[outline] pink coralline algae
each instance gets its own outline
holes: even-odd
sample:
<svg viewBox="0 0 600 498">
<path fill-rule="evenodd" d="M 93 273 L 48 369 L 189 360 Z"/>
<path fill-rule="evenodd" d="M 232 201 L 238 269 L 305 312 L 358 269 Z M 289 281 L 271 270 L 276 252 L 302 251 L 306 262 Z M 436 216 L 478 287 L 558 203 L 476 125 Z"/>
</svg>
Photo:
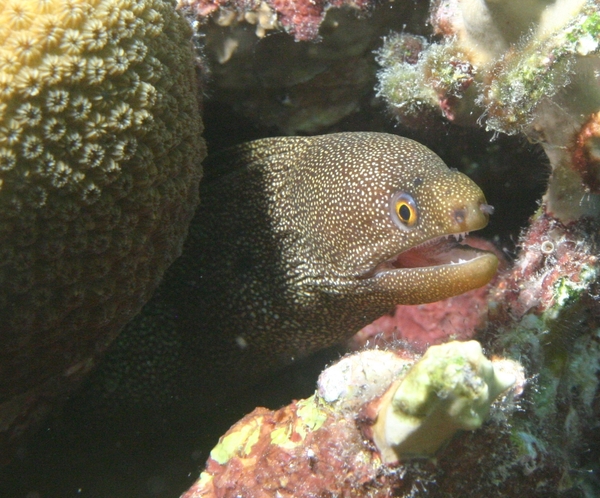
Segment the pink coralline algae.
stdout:
<svg viewBox="0 0 600 498">
<path fill-rule="evenodd" d="M 600 194 L 600 112 L 596 112 L 591 115 L 581 128 L 569 148 L 571 153 L 573 169 L 578 172 L 581 176 L 583 183 L 591 194 Z"/>
<path fill-rule="evenodd" d="M 474 336 L 476 328 L 483 323 L 487 314 L 487 286 L 438 302 L 420 305 L 398 305 L 392 314 L 383 316 L 357 333 L 350 341 L 350 349 L 358 350 L 364 347 L 388 347 L 395 342 L 401 342 L 413 350 L 423 352 L 429 345 L 442 343 L 450 338 L 458 340 L 467 340 Z"/>
<path fill-rule="evenodd" d="M 258 32 L 264 34 L 264 29 L 282 28 L 287 32 L 293 35 L 296 41 L 305 41 L 316 40 L 319 36 L 319 28 L 329 8 L 347 6 L 364 12 L 375 3 L 368 0 L 276 0 L 248 2 L 241 0 L 182 0 L 180 5 L 189 6 L 195 11 L 200 18 L 205 18 L 220 12 L 219 24 L 227 24 L 242 20 L 258 25 Z"/>
<path fill-rule="evenodd" d="M 258 408 L 241 420 L 224 435 L 219 446 L 212 451 L 204 475 L 181 498 L 209 497 L 222 498 L 239 496 L 256 497 L 279 496 L 283 498 L 299 496 L 319 496 L 324 490 L 344 496 L 361 495 L 370 487 L 382 487 L 389 479 L 384 475 L 377 475 L 378 457 L 362 445 L 361 436 L 352 420 L 337 416 L 313 399 L 295 403 L 278 411 Z"/>
<path fill-rule="evenodd" d="M 565 303 L 557 302 L 556 291 L 563 279 L 571 279 L 574 285 L 583 284 L 581 274 L 584 268 L 594 269 L 598 263 L 598 258 L 593 249 L 593 240 L 585 234 L 591 224 L 588 220 L 566 226 L 546 214 L 540 213 L 534 218 L 531 226 L 521 241 L 522 252 L 512 269 L 501 278 L 491 293 L 492 303 L 502 303 L 502 307 L 493 306 L 492 317 L 501 312 L 507 313 L 513 318 L 521 318 L 529 312 L 534 312 L 539 315 L 547 312 L 555 306 Z"/>
</svg>

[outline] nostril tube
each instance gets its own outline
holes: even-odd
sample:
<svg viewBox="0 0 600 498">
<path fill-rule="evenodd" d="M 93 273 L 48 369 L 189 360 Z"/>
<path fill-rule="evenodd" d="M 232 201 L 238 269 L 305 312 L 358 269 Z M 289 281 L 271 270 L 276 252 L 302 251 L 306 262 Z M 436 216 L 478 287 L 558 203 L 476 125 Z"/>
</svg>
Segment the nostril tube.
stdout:
<svg viewBox="0 0 600 498">
<path fill-rule="evenodd" d="M 490 205 L 485 203 L 481 203 L 479 207 L 482 212 L 488 215 L 492 215 L 494 212 L 494 207 Z"/>
</svg>

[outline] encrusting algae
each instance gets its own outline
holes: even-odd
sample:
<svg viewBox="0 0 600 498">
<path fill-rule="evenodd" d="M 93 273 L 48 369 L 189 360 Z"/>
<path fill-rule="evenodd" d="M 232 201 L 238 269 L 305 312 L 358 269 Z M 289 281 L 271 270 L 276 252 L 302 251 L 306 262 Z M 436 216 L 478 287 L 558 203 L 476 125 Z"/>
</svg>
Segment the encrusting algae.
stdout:
<svg viewBox="0 0 600 498">
<path fill-rule="evenodd" d="M 379 93 L 400 120 L 417 123 L 424 113 L 435 109 L 451 122 L 463 125 L 483 125 L 494 132 L 510 134 L 524 133 L 530 140 L 543 146 L 553 169 L 543 201 L 548 212 L 565 223 L 588 217 L 600 217 L 600 195 L 597 146 L 600 99 L 598 76 L 600 69 L 600 12 L 597 0 L 539 1 L 535 0 L 494 2 L 481 0 L 445 0 L 431 4 L 431 21 L 435 32 L 443 37 L 439 42 L 429 43 L 425 38 L 404 33 L 393 34 L 386 38 L 380 52 Z"/>
<path fill-rule="evenodd" d="M 151 295 L 163 273 L 179 253 L 199 197 L 198 191 L 204 147 L 197 76 L 189 26 L 175 11 L 173 2 L 158 0 L 11 0 L 0 3 L 0 338 L 3 346 L 0 358 L 0 454 L 5 443 L 11 443 L 28 421 L 41 418 L 50 399 L 70 391 L 93 365 L 94 360 Z"/>
<path fill-rule="evenodd" d="M 430 348 L 422 358 L 399 351 L 366 350 L 345 357 L 322 372 L 315 395 L 275 411 L 259 407 L 231 427 L 210 453 L 205 469 L 191 488 L 184 494 L 184 498 L 221 498 L 239 496 L 290 496 L 307 497 L 327 495 L 364 497 L 419 496 L 426 487 L 426 479 L 414 487 L 410 482 L 410 474 L 429 461 L 419 457 L 432 457 L 432 452 L 445 444 L 458 429 L 472 431 L 479 428 L 491 410 L 494 415 L 508 409 L 521 392 L 524 384 L 523 368 L 516 362 L 499 358 L 487 359 L 476 341 L 454 342 Z"/>
</svg>

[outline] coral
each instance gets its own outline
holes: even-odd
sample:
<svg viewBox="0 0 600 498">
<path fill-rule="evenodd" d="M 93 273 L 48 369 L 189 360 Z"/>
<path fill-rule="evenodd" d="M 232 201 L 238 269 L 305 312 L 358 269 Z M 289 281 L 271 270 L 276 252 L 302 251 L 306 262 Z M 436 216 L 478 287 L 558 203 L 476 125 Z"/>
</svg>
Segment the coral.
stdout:
<svg viewBox="0 0 600 498">
<path fill-rule="evenodd" d="M 528 372 L 535 373 L 537 388 L 528 394 L 531 404 L 530 416 L 515 420 L 513 433 L 530 440 L 540 441 L 538 445 L 549 449 L 531 464 L 542 469 L 550 465 L 552 459 L 560 461 L 564 489 L 574 488 L 586 481 L 579 469 L 586 466 L 581 454 L 585 441 L 583 435 L 597 425 L 600 360 L 598 345 L 600 309 L 598 302 L 598 279 L 599 273 L 597 225 L 587 220 L 566 226 L 544 213 L 537 213 L 522 241 L 522 252 L 513 269 L 503 277 L 491 296 L 490 307 L 491 311 L 487 337 L 493 349 L 505 351 L 509 356 L 521 358 Z"/>
<path fill-rule="evenodd" d="M 583 220 L 566 226 L 540 209 L 521 241 L 522 249 L 517 261 L 493 286 L 489 300 L 489 318 L 477 337 L 492 356 L 491 363 L 482 357 L 478 343 L 454 343 L 431 347 L 421 360 L 395 342 L 393 351 L 368 350 L 348 357 L 321 373 L 317 397 L 307 401 L 317 407 L 324 421 L 315 430 L 305 427 L 298 437 L 288 416 L 296 404 L 268 416 L 253 447 L 243 456 L 244 445 L 217 463 L 214 456 L 188 496 L 229 496 L 266 476 L 286 476 L 280 481 L 269 481 L 285 496 L 287 482 L 296 484 L 301 496 L 309 496 L 315 489 L 356 496 L 415 496 L 422 491 L 433 497 L 464 496 L 597 496 L 598 453 L 591 438 L 597 438 L 600 351 L 597 344 L 600 331 L 600 307 L 598 303 L 598 229 L 595 221 Z M 514 388 L 493 405 L 488 421 L 479 430 L 462 433 L 444 445 L 444 439 L 454 431 L 453 416 L 470 428 L 477 427 L 486 413 L 488 400 L 514 380 Z M 271 435 L 281 420 L 289 441 L 293 441 L 293 452 L 277 447 Z M 475 409 L 464 410 L 477 396 L 462 404 L 456 390 L 462 394 L 480 393 L 485 401 Z M 456 345 L 469 351 L 463 358 L 476 357 L 474 364 L 437 351 L 456 351 Z M 355 432 L 358 426 L 366 438 L 374 441 L 376 453 L 366 452 Z M 434 453 L 436 466 L 408 457 Z M 387 424 L 381 414 L 398 411 L 397 424 Z M 403 451 L 404 436 L 412 432 L 416 446 Z M 328 467 L 341 479 L 334 483 L 322 475 Z M 470 369 L 476 364 L 483 366 L 485 382 Z M 300 484 L 311 478 L 318 478 L 315 488 L 303 488 Z M 499 372 L 500 382 L 488 392 L 486 388 L 495 383 L 493 372 Z M 271 465 L 285 460 L 285 469 Z M 338 467 L 340 458 L 347 464 L 342 470 Z M 395 430 L 388 437 L 386 424 Z M 445 413 L 458 400 L 458 408 Z M 397 391 L 405 383 L 404 393 Z"/>
<path fill-rule="evenodd" d="M 520 239 L 517 261 L 488 289 L 479 293 L 468 305 L 462 300 L 401 309 L 386 325 L 400 328 L 387 345 L 377 337 L 377 346 L 394 349 L 367 351 L 347 357 L 321 374 L 318 395 L 276 411 L 258 409 L 233 427 L 214 450 L 202 476 L 186 496 L 326 495 L 431 497 L 532 496 L 600 496 L 599 372 L 600 368 L 600 286 L 598 282 L 598 139 L 599 135 L 597 1 L 525 2 L 464 0 L 434 2 L 431 21 L 440 37 L 435 43 L 418 35 L 426 33 L 414 18 L 394 19 L 396 31 L 406 22 L 403 35 L 389 35 L 379 56 L 384 68 L 380 75 L 380 90 L 402 122 L 423 127 L 424 112 L 441 114 L 453 124 L 484 125 L 499 133 L 523 134 L 531 141 L 542 142 L 554 170 L 548 193 Z M 340 22 L 340 29 L 354 30 L 356 37 L 335 37 L 337 20 L 332 8 L 321 28 L 321 45 L 296 43 L 282 35 L 266 36 L 256 43 L 255 27 L 239 22 L 239 12 L 222 8 L 213 20 L 201 25 L 214 66 L 216 106 L 221 109 L 229 100 L 257 121 L 266 115 L 266 122 L 280 130 L 312 132 L 321 125 L 335 123 L 344 112 L 327 114 L 331 85 L 314 92 L 311 79 L 335 66 L 341 75 L 345 66 L 336 64 L 334 54 L 350 53 L 363 63 L 382 25 Z M 404 376 L 426 344 L 448 336 L 476 337 L 496 369 L 496 355 L 521 362 L 514 396 L 502 397 L 492 405 L 488 420 L 476 431 L 461 431 L 438 449 L 433 461 L 416 459 L 392 465 L 383 464 L 375 445 L 367 442 L 380 397 L 399 374 Z M 516 184 L 540 181 L 535 171 L 524 177 L 477 159 L 476 173 L 514 193 Z M 272 7 L 257 3 L 248 17 L 260 34 L 278 25 Z M 465 134 L 451 148 L 462 152 L 473 145 Z M 517 194 L 505 209 L 510 219 L 521 206 Z M 340 103 L 350 103 L 358 86 L 339 98 Z M 147 345 L 149 349 L 165 345 L 158 334 Z M 226 134 L 246 126 L 230 119 Z M 232 405 L 219 407 L 216 417 L 226 417 Z M 0 156 L 1 163 L 11 165 L 11 154 Z M 38 143 L 32 139 L 25 149 L 35 152 Z M 361 114 L 360 127 L 374 125 Z M 294 112 L 308 114 L 295 122 Z M 502 162 L 504 150 L 492 156 Z M 259 98 L 253 98 L 256 86 L 261 87 Z M 505 142 L 503 138 L 493 143 L 499 149 Z M 521 168 L 533 171 L 527 159 Z M 280 389 L 293 390 L 291 381 Z M 209 11 L 217 4 L 204 4 Z"/>
<path fill-rule="evenodd" d="M 430 109 L 439 107 L 446 118 L 455 122 L 459 119 L 467 122 L 472 113 L 464 110 L 463 94 L 467 92 L 474 82 L 475 69 L 468 59 L 467 54 L 454 44 L 431 44 L 423 37 L 403 33 L 391 35 L 385 38 L 383 47 L 379 50 L 377 61 L 384 68 L 379 74 L 379 82 L 378 95 L 386 100 L 396 114 L 406 121 L 411 122 L 417 115 Z M 454 108 L 459 105 L 459 112 Z M 424 85 L 424 79 L 428 84 Z"/>
<path fill-rule="evenodd" d="M 168 1 L 67 0 L 33 1 L 10 0 L 0 5 L 0 303 L 2 352 L 0 356 L 0 420 L 2 445 L 16 437 L 31 422 L 41 416 L 54 396 L 65 394 L 75 386 L 124 325 L 149 298 L 168 265 L 178 256 L 197 201 L 204 147 L 190 30 Z"/>
<path fill-rule="evenodd" d="M 413 365 L 403 378 L 395 382 L 381 400 L 376 421 L 373 427 L 373 439 L 381 455 L 382 461 L 389 464 L 415 457 L 431 457 L 459 429 L 473 430 L 481 426 L 493 401 L 516 382 L 516 377 L 503 372 L 501 368 L 495 368 L 483 354 L 480 343 L 473 341 L 463 342 L 454 341 L 440 345 L 430 347 L 421 359 Z"/>
<path fill-rule="evenodd" d="M 501 490 L 507 496 L 520 496 L 534 491 L 545 496 L 597 496 L 598 490 L 595 474 L 598 470 L 598 454 L 592 441 L 597 435 L 600 356 L 598 341 L 600 326 L 600 306 L 598 300 L 598 223 L 590 219 L 564 225 L 540 208 L 521 240 L 521 251 L 514 265 L 500 277 L 490 291 L 487 322 L 476 336 L 490 353 L 517 360 L 523 365 L 528 380 L 520 399 L 518 409 L 511 414 L 507 425 L 499 431 L 481 431 L 453 440 L 446 451 L 438 452 L 438 470 L 429 469 L 418 479 L 436 480 L 440 496 L 473 496 L 494 495 Z M 475 463 L 481 469 L 480 473 L 467 472 Z"/>
<path fill-rule="evenodd" d="M 598 134 L 595 124 L 600 107 L 600 94 L 597 75 L 600 68 L 600 13 L 596 0 L 559 1 L 544 3 L 534 1 L 497 3 L 482 1 L 441 0 L 433 5 L 431 17 L 435 29 L 446 37 L 439 43 L 429 44 L 423 39 L 405 33 L 388 36 L 378 56 L 381 66 L 379 92 L 402 121 L 417 122 L 424 109 L 432 112 L 437 108 L 448 120 L 461 124 L 485 123 L 486 129 L 509 134 L 524 133 L 531 139 L 541 142 L 551 162 L 553 171 L 544 201 L 549 212 L 566 223 L 584 216 L 598 216 L 600 212 L 597 160 L 590 159 Z"/>
<path fill-rule="evenodd" d="M 411 384 L 411 375 L 419 375 L 420 365 L 426 365 L 446 347 L 435 346 L 420 360 L 407 354 L 369 350 L 346 357 L 320 374 L 318 392 L 308 399 L 296 402 L 276 412 L 260 408 L 243 418 L 226 433 L 212 451 L 205 470 L 195 484 L 183 496 L 187 498 L 197 497 L 260 496 L 264 493 L 271 495 L 304 497 L 327 494 L 343 496 L 395 496 L 402 486 L 402 476 L 415 470 L 410 463 L 394 468 L 385 464 L 380 453 L 364 437 L 371 438 L 371 423 L 369 411 L 382 403 L 378 398 L 397 379 L 406 379 Z M 518 381 L 519 389 L 523 387 L 524 379 L 518 363 L 494 360 L 493 365 L 481 355 L 481 348 L 474 342 L 463 343 L 465 355 L 453 342 L 454 352 L 450 355 L 460 363 L 459 358 L 469 361 L 474 351 L 480 367 L 490 373 L 501 364 L 507 378 L 512 376 L 511 382 Z M 511 403 L 516 391 L 496 403 L 495 410 Z M 456 385 L 470 390 L 469 382 L 476 380 L 467 375 Z M 477 384 L 476 388 L 485 391 L 485 384 Z"/>
<path fill-rule="evenodd" d="M 525 476 L 529 482 L 514 483 L 511 493 L 520 494 L 534 484 L 539 491 L 556 496 L 569 493 L 599 494 L 592 472 L 597 472 L 597 454 L 585 439 L 596 430 L 598 417 L 598 316 L 598 220 L 600 213 L 598 150 L 600 98 L 598 76 L 600 65 L 600 12 L 596 1 L 548 2 L 497 2 L 448 0 L 434 3 L 431 16 L 436 31 L 445 37 L 438 43 L 428 44 L 424 39 L 406 34 L 389 36 L 380 52 L 380 93 L 400 119 L 418 125 L 424 113 L 440 112 L 451 122 L 466 125 L 484 125 L 495 133 L 520 134 L 541 143 L 553 169 L 541 205 L 521 239 L 519 255 L 511 270 L 505 273 L 493 287 L 488 302 L 489 313 L 484 333 L 477 336 L 487 350 L 521 361 L 532 381 L 523 396 L 522 412 L 514 415 L 509 434 L 495 436 L 493 454 L 489 457 L 501 471 L 494 481 L 506 483 L 506 476 Z M 463 485 L 450 479 L 437 482 L 445 492 L 461 495 L 490 489 L 478 478 L 468 478 Z M 460 452 L 475 454 L 482 451 L 475 436 Z M 424 88 L 408 85 L 405 81 L 424 81 Z M 461 468 L 461 464 L 452 464 L 451 469 Z"/>
<path fill-rule="evenodd" d="M 424 113 L 440 112 L 447 120 L 464 125 L 484 124 L 488 130 L 510 134 L 522 133 L 530 139 L 541 142 L 552 167 L 548 189 L 521 240 L 519 255 L 514 265 L 495 284 L 488 299 L 489 316 L 478 337 L 487 350 L 521 361 L 531 381 L 522 398 L 522 411 L 513 416 L 510 431 L 493 436 L 492 455 L 476 460 L 486 467 L 500 469 L 489 485 L 472 475 L 462 483 L 452 479 L 437 480 L 441 491 L 461 496 L 486 494 L 509 477 L 527 478 L 514 480 L 508 496 L 532 489 L 556 496 L 570 493 L 597 496 L 599 490 L 592 473 L 597 471 L 597 453 L 585 439 L 596 432 L 598 416 L 599 369 L 598 336 L 598 219 L 600 215 L 598 152 L 600 97 L 598 79 L 600 64 L 600 12 L 595 1 L 520 2 L 452 1 L 437 1 L 432 8 L 433 27 L 445 37 L 437 44 L 406 33 L 389 36 L 378 56 L 381 66 L 379 92 L 400 120 L 419 126 Z M 484 454 L 476 435 L 460 448 L 460 456 Z M 443 458 L 439 459 L 447 476 L 464 466 Z"/>
</svg>

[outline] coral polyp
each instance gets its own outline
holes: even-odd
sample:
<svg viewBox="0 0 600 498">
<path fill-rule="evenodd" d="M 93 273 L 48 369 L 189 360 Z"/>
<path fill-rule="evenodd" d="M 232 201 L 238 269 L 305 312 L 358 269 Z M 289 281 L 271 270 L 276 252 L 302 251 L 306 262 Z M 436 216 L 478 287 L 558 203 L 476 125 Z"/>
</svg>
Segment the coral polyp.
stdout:
<svg viewBox="0 0 600 498">
<path fill-rule="evenodd" d="M 198 87 L 189 28 L 168 1 L 65 0 L 11 1 L 0 4 L 0 316 L 0 338 L 4 346 L 0 358 L 0 450 L 21 431 L 13 425 L 38 418 L 50 398 L 69 392 L 92 366 L 96 358 L 149 297 L 166 269 L 179 252 L 197 201 L 204 148 L 199 110 Z"/>
</svg>

